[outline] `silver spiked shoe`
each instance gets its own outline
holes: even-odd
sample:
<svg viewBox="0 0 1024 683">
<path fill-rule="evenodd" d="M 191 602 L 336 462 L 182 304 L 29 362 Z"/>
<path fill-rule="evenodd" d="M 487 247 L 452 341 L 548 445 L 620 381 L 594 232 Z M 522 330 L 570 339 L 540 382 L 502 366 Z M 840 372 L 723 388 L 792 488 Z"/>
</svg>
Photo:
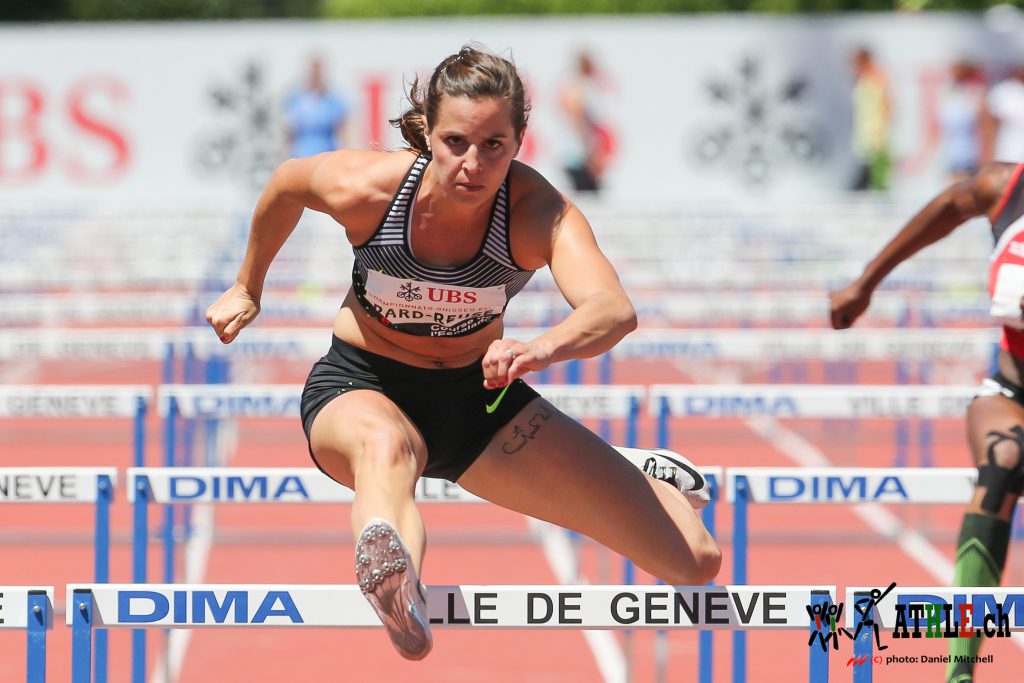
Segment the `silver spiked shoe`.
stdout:
<svg viewBox="0 0 1024 683">
<path fill-rule="evenodd" d="M 432 649 L 432 636 L 427 614 L 426 593 L 408 552 L 395 528 L 390 523 L 375 517 L 366 524 L 356 542 L 355 570 L 359 587 L 381 620 L 396 650 L 406 659 L 417 660 L 424 658 Z"/>
</svg>

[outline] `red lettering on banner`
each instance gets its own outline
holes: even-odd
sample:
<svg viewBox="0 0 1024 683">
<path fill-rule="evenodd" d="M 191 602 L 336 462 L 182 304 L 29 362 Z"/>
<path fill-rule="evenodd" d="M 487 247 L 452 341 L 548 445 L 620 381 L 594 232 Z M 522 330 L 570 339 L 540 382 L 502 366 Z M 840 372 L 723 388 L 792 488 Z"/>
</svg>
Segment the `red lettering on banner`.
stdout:
<svg viewBox="0 0 1024 683">
<path fill-rule="evenodd" d="M 448 303 L 460 303 L 462 299 L 460 292 L 453 290 L 447 290 L 446 295 L 446 299 Z"/>
<path fill-rule="evenodd" d="M 431 301 L 440 302 L 444 300 L 443 294 L 445 290 L 436 289 L 432 287 L 428 287 L 428 299 Z M 435 297 L 435 292 L 438 294 Z"/>
<path fill-rule="evenodd" d="M 111 149 L 112 157 L 108 163 L 102 166 L 88 165 L 76 158 L 69 158 L 67 168 L 72 178 L 86 182 L 92 182 L 109 180 L 123 173 L 128 167 L 130 159 L 130 150 L 125 136 L 109 123 L 98 118 L 88 105 L 95 100 L 96 96 L 104 96 L 114 104 L 120 104 L 128 100 L 128 92 L 126 87 L 118 81 L 105 79 L 88 79 L 73 86 L 68 96 L 68 111 L 72 121 L 80 130 L 92 137 L 100 140 Z"/>
<path fill-rule="evenodd" d="M 383 113 L 382 101 L 385 88 L 385 79 L 381 77 L 370 77 L 363 82 L 368 111 L 367 119 L 368 127 L 368 146 L 373 149 L 383 144 L 383 131 L 386 117 Z"/>
<path fill-rule="evenodd" d="M 463 298 L 466 303 L 472 304 L 477 302 L 477 297 L 475 292 L 465 292 Z"/>
<path fill-rule="evenodd" d="M 24 181 L 39 175 L 45 167 L 49 152 L 39 125 L 44 106 L 44 98 L 40 89 L 27 82 L 0 82 L 0 182 L 9 180 Z M 14 111 L 14 116 L 8 119 L 8 112 Z"/>
</svg>

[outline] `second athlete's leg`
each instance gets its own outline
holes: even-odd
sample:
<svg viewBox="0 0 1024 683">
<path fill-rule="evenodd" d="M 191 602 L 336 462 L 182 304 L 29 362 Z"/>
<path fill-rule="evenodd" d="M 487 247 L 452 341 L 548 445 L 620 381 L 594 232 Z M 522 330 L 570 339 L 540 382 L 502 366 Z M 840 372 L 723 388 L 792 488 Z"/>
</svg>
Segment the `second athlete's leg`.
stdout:
<svg viewBox="0 0 1024 683">
<path fill-rule="evenodd" d="M 966 512 L 958 541 L 954 586 L 999 586 L 1007 556 L 1012 516 L 1024 482 L 1024 408 L 1003 395 L 987 395 L 976 398 L 968 410 L 968 437 L 973 457 L 979 469 L 979 477 L 973 498 Z M 947 669 L 947 680 L 953 683 L 966 683 L 973 680 L 973 664 L 969 662 L 951 662 Z M 954 639 L 949 646 L 951 655 L 977 655 L 983 639 Z"/>
</svg>

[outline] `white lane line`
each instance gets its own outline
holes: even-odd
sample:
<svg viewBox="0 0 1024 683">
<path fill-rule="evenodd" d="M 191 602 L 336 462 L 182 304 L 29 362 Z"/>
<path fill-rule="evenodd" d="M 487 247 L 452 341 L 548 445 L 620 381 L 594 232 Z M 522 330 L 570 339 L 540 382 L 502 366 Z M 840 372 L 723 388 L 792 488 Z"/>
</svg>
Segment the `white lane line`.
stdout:
<svg viewBox="0 0 1024 683">
<path fill-rule="evenodd" d="M 214 532 L 214 506 L 208 502 L 194 505 L 192 534 L 184 546 L 184 583 L 189 584 L 203 583 L 209 559 Z M 167 637 L 166 652 L 159 652 L 155 659 L 150 683 L 174 683 L 179 679 L 191 637 L 192 629 L 171 629 Z"/>
<path fill-rule="evenodd" d="M 577 566 L 576 555 L 565 530 L 545 522 L 531 518 L 527 518 L 532 530 L 540 536 L 544 554 L 558 581 L 563 585 L 586 584 L 586 580 L 575 575 Z M 627 683 L 627 664 L 625 656 L 612 631 L 604 630 L 584 630 L 582 631 L 605 683 Z"/>
</svg>

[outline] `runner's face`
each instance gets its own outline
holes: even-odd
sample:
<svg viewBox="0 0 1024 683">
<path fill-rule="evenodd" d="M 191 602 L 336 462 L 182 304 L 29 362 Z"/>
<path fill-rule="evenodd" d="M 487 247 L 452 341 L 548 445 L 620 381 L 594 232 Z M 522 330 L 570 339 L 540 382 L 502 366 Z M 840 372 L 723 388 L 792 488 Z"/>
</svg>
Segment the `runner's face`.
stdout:
<svg viewBox="0 0 1024 683">
<path fill-rule="evenodd" d="M 462 96 L 443 96 L 439 106 L 435 126 L 428 132 L 433 160 L 432 165 L 440 183 L 452 196 L 469 201 L 491 201 L 503 181 L 520 146 L 506 101 L 499 98 L 484 98 L 474 99 Z"/>
</svg>

